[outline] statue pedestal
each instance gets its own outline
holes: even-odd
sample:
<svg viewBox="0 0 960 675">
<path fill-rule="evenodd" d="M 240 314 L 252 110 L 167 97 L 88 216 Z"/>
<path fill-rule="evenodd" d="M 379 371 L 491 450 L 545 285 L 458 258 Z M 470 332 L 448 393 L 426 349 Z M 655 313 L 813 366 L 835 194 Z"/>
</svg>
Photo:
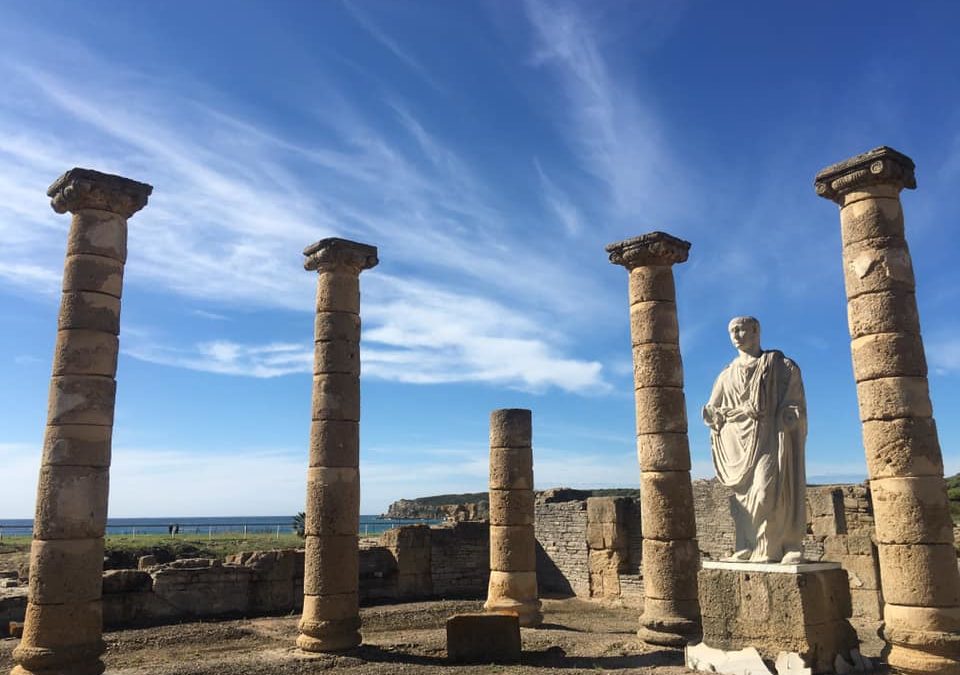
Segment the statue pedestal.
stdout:
<svg viewBox="0 0 960 675">
<path fill-rule="evenodd" d="M 728 652 L 754 647 L 766 661 L 774 662 L 781 652 L 796 652 L 813 673 L 833 673 L 837 654 L 849 663 L 853 661 L 850 652 L 858 647 L 857 635 L 848 620 L 853 612 L 847 574 L 838 563 L 805 563 L 794 565 L 703 561 L 699 577 L 699 598 L 703 622 L 703 644 Z"/>
</svg>

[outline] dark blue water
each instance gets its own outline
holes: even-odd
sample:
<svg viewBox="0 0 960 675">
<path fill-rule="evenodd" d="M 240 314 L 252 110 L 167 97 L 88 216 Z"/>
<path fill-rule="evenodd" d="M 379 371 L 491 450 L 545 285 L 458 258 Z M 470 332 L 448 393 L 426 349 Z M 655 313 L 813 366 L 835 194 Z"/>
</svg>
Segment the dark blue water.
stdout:
<svg viewBox="0 0 960 675">
<path fill-rule="evenodd" d="M 123 535 L 138 534 L 168 534 L 170 526 L 179 526 L 179 534 L 184 535 L 238 533 L 272 533 L 287 534 L 295 532 L 292 516 L 247 516 L 239 517 L 138 518 L 108 518 L 107 534 Z M 403 524 L 422 523 L 432 524 L 440 521 L 422 520 L 385 520 L 372 515 L 360 515 L 359 535 L 374 535 Z M 0 519 L 0 533 L 13 536 L 32 535 L 32 519 Z"/>
</svg>

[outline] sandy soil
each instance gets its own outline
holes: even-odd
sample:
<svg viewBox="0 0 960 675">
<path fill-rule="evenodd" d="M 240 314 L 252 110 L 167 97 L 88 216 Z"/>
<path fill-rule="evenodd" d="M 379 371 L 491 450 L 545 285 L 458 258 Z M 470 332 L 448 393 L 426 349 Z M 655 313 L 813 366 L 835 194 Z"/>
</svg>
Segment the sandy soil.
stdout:
<svg viewBox="0 0 960 675">
<path fill-rule="evenodd" d="M 332 670 L 356 675 L 512 673 L 523 675 L 595 673 L 601 672 L 646 673 L 656 667 L 657 675 L 677 675 L 690 672 L 683 668 L 680 653 L 667 651 L 647 651 L 636 638 L 637 610 L 574 599 L 544 600 L 545 623 L 540 629 L 522 629 L 524 656 L 521 666 L 455 666 L 446 664 L 444 620 L 451 614 L 481 610 L 480 601 L 444 601 L 387 605 L 362 609 L 364 646 L 341 655 L 306 655 L 293 648 L 298 617 L 286 617 L 190 624 L 106 633 L 108 651 L 105 657 L 108 673 L 119 675 L 294 675 Z M 12 665 L 10 654 L 17 641 L 0 639 L 0 672 L 7 672 Z"/>
</svg>

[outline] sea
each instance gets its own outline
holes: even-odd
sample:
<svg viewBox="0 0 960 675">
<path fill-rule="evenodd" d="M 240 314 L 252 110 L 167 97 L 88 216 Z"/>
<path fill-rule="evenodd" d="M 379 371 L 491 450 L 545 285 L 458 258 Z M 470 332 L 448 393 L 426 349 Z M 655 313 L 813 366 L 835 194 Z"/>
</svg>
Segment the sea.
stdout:
<svg viewBox="0 0 960 675">
<path fill-rule="evenodd" d="M 289 534 L 295 531 L 292 515 L 280 516 L 196 517 L 128 518 L 108 518 L 106 532 L 111 535 L 170 534 L 175 530 L 182 535 L 198 535 L 258 533 Z M 402 525 L 419 523 L 430 524 L 441 522 L 436 520 L 384 519 L 375 515 L 361 515 L 359 531 L 360 536 L 374 535 Z M 32 519 L 0 519 L 0 537 L 32 535 Z"/>
</svg>

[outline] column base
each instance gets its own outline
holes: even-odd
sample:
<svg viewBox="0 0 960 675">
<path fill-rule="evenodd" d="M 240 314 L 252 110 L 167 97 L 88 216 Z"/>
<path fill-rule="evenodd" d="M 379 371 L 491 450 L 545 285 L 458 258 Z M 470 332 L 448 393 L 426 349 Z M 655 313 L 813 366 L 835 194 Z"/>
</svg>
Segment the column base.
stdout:
<svg viewBox="0 0 960 675">
<path fill-rule="evenodd" d="M 484 611 L 491 614 L 512 614 L 517 616 L 521 627 L 538 627 L 543 621 L 542 606 L 539 600 L 520 601 L 507 598 L 488 599 L 484 605 Z"/>
<path fill-rule="evenodd" d="M 363 640 L 359 631 L 360 623 L 359 617 L 351 619 L 331 621 L 317 621 L 301 622 L 300 627 L 301 632 L 296 641 L 297 647 L 307 652 L 333 652 L 349 650 L 360 645 Z"/>
<path fill-rule="evenodd" d="M 892 645 L 886 661 L 895 672 L 914 674 L 940 673 L 950 675 L 960 675 L 960 607 L 927 607 L 885 604 L 884 611 L 883 637 Z"/>
<path fill-rule="evenodd" d="M 106 649 L 105 643 L 101 641 L 99 643 L 68 646 L 60 649 L 27 646 L 22 643 L 12 651 L 14 660 L 17 664 L 11 671 L 11 675 L 101 675 L 105 670 L 105 665 L 99 657 Z"/>
<path fill-rule="evenodd" d="M 649 616 L 645 613 L 640 619 L 640 627 L 637 633 L 640 640 L 647 644 L 664 647 L 681 648 L 700 641 L 702 632 L 699 622 L 681 617 L 671 617 Z"/>
</svg>

